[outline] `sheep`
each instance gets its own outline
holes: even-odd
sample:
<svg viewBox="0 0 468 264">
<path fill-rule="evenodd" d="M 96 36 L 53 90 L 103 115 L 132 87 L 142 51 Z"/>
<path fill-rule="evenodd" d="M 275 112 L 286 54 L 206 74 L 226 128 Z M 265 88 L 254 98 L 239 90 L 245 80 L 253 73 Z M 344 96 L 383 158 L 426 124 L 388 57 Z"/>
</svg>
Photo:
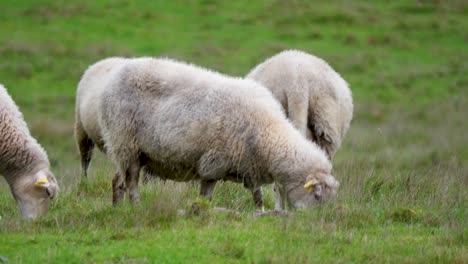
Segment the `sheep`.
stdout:
<svg viewBox="0 0 468 264">
<path fill-rule="evenodd" d="M 318 144 L 326 153 L 330 160 L 332 160 L 342 141 L 351 123 L 353 112 L 352 94 L 345 80 L 324 61 L 319 58 L 304 52 L 296 50 L 288 50 L 279 53 L 256 66 L 245 78 L 258 82 L 269 89 L 282 106 L 287 116 L 293 124 L 301 133 Z"/>
<path fill-rule="evenodd" d="M 256 66 L 245 78 L 258 82 L 269 89 L 282 106 L 287 116 L 300 133 L 316 143 L 325 151 L 331 161 L 339 148 L 352 120 L 353 110 L 352 94 L 345 80 L 324 61 L 319 58 L 304 52 L 296 50 L 288 50 L 279 53 Z M 277 191 L 275 209 L 284 208 L 284 202 Z"/>
<path fill-rule="evenodd" d="M 88 169 L 95 146 L 105 153 L 104 145 L 102 139 L 102 135 L 97 116 L 100 102 L 99 98 L 101 94 L 108 82 L 110 77 L 122 67 L 129 59 L 118 57 L 112 57 L 97 62 L 89 67 L 84 73 L 78 85 L 76 97 L 75 122 L 75 137 L 79 152 L 81 161 L 81 175 L 86 177 L 88 173 Z"/>
<path fill-rule="evenodd" d="M 19 109 L 10 96 L 4 86 L 0 84 L 0 174 L 4 176 L 11 189 L 12 194 L 23 217 L 26 219 L 32 220 L 39 216 L 47 213 L 49 209 L 51 200 L 57 196 L 59 191 L 59 187 L 53 174 L 49 168 L 50 164 L 47 155 L 45 151 L 31 135 L 27 126 Z"/>
<path fill-rule="evenodd" d="M 131 203 L 139 203 L 138 184 L 139 172 L 142 166 L 149 173 L 157 174 L 161 177 L 177 181 L 201 180 L 204 187 L 202 194 L 210 199 L 216 180 L 228 180 L 241 183 L 253 193 L 254 203 L 262 185 L 275 182 L 291 208 L 306 208 L 314 206 L 319 199 L 334 196 L 340 184 L 331 174 L 331 164 L 322 150 L 299 133 L 286 118 L 280 106 L 268 90 L 253 81 L 230 77 L 192 65 L 168 59 L 141 58 L 130 61 L 112 77 L 102 94 L 98 116 L 107 153 L 118 170 L 113 180 L 120 186 L 125 184 Z"/>
</svg>

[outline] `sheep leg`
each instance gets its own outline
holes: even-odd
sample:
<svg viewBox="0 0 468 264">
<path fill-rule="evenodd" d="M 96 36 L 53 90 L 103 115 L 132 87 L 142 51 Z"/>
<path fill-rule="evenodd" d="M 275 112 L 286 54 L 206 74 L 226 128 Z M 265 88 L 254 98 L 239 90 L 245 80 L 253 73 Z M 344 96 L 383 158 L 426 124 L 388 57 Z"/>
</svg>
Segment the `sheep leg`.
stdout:
<svg viewBox="0 0 468 264">
<path fill-rule="evenodd" d="M 315 110 L 315 112 L 309 112 L 309 120 L 313 120 L 313 126 L 311 126 L 312 139 L 319 147 L 325 151 L 328 158 L 332 161 L 337 150 L 340 146 L 344 131 L 340 131 L 340 127 L 337 122 L 341 119 L 342 114 L 339 109 L 337 100 L 326 96 L 325 98 L 317 101 L 315 106 L 310 106 L 310 109 Z"/>
<path fill-rule="evenodd" d="M 279 187 L 275 184 L 274 188 L 276 196 L 275 199 L 275 210 L 285 210 L 285 202 L 284 198 L 286 198 L 282 194 Z"/>
<path fill-rule="evenodd" d="M 264 212 L 263 197 L 263 192 L 261 187 L 253 190 L 252 191 L 253 199 L 256 207 L 258 207 L 256 208 L 262 212 Z"/>
<path fill-rule="evenodd" d="M 201 182 L 200 195 L 211 201 L 212 199 L 213 191 L 216 184 L 217 180 L 201 180 Z"/>
<path fill-rule="evenodd" d="M 214 190 L 217 180 L 218 179 L 222 178 L 222 176 L 226 175 L 226 168 L 225 164 L 226 162 L 222 155 L 218 152 L 214 150 L 210 150 L 210 151 L 206 153 L 201 157 L 200 162 L 198 168 L 198 172 L 201 178 L 200 195 L 201 195 L 210 200 L 212 199 L 213 190 Z"/>
<path fill-rule="evenodd" d="M 116 206 L 123 201 L 125 193 L 125 187 L 121 177 L 118 172 L 116 172 L 112 181 L 112 194 L 113 192 L 112 201 L 114 207 Z"/>
<path fill-rule="evenodd" d="M 308 103 L 308 99 L 309 98 L 305 99 L 303 94 L 295 94 L 288 97 L 288 104 L 287 115 L 296 129 L 298 129 L 301 134 L 305 136 L 307 135 Z"/>
<path fill-rule="evenodd" d="M 142 182 L 143 185 L 145 185 L 149 183 L 150 179 L 151 176 L 145 173 L 143 173 Z"/>
<path fill-rule="evenodd" d="M 140 163 L 137 159 L 137 161 L 132 163 L 126 173 L 125 181 L 128 193 L 129 199 L 132 204 L 137 205 L 140 203 L 140 199 L 139 195 L 138 186 L 140 167 Z"/>
<path fill-rule="evenodd" d="M 76 134 L 76 138 L 79 151 L 81 160 L 81 174 L 82 176 L 87 177 L 88 168 L 92 157 L 93 151 L 95 145 L 94 143 L 88 136 L 84 131 L 81 125 L 77 123 L 75 132 Z"/>
</svg>

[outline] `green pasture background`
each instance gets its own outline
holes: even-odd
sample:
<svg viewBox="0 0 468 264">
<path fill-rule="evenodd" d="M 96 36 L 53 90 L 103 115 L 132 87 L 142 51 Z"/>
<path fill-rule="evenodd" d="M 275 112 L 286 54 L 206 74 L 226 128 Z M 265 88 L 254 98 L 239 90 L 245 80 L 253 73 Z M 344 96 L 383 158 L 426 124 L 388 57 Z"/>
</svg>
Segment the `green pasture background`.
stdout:
<svg viewBox="0 0 468 264">
<path fill-rule="evenodd" d="M 32 133 L 46 149 L 62 190 L 48 215 L 34 222 L 22 222 L 6 182 L 0 178 L 0 262 L 21 263 L 300 263 L 326 262 L 349 263 L 467 263 L 468 113 L 468 3 L 464 1 L 302 1 L 298 0 L 230 1 L 125 1 L 5 0 L 0 2 L 0 83 L 4 84 L 22 111 Z M 355 110 L 352 125 L 334 161 L 334 173 L 341 184 L 338 199 L 313 210 L 300 211 L 289 217 L 253 217 L 254 206 L 249 193 L 240 184 L 224 183 L 217 186 L 212 204 L 203 203 L 202 213 L 198 216 L 183 214 L 197 198 L 198 184 L 153 181 L 141 187 L 142 203 L 138 208 L 126 204 L 112 209 L 110 185 L 114 168 L 98 150 L 91 165 L 90 180 L 80 181 L 78 156 L 73 136 L 74 108 L 76 86 L 84 70 L 92 63 L 109 56 L 166 56 L 196 64 L 235 76 L 243 76 L 258 63 L 284 49 L 299 49 L 323 58 L 349 82 L 353 95 Z M 274 194 L 268 185 L 265 196 L 267 210 L 274 208 Z M 214 212 L 214 206 L 238 210 L 239 214 Z"/>
</svg>

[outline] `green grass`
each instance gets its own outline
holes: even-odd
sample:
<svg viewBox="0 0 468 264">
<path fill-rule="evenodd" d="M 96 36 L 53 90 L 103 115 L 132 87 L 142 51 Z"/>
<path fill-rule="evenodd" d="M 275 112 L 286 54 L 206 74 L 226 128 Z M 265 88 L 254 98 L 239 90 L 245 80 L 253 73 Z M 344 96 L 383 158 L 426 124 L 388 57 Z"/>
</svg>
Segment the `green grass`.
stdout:
<svg viewBox="0 0 468 264">
<path fill-rule="evenodd" d="M 32 133 L 46 149 L 62 190 L 48 215 L 34 222 L 22 222 L 6 182 L 0 178 L 0 255 L 13 263 L 119 263 L 189 262 L 210 263 L 287 263 L 338 262 L 467 263 L 468 143 L 466 115 L 468 111 L 468 5 L 463 1 L 287 1 L 73 1 L 25 0 L 0 3 L 0 82 L 6 86 L 21 109 Z M 232 75 L 243 76 L 258 63 L 279 51 L 293 48 L 301 49 L 324 58 L 350 83 L 355 104 L 354 120 L 334 163 L 334 174 L 341 183 L 338 199 L 313 210 L 297 212 L 294 216 L 253 218 L 254 207 L 250 194 L 240 184 L 226 183 L 217 185 L 213 201 L 199 217 L 184 213 L 198 197 L 198 185 L 156 182 L 141 186 L 142 204 L 136 208 L 126 204 L 116 208 L 111 207 L 111 178 L 113 169 L 104 155 L 98 153 L 92 163 L 89 181 L 80 182 L 78 156 L 73 137 L 74 97 L 78 80 L 88 65 L 107 56 L 167 56 L 191 62 Z M 267 210 L 274 207 L 274 195 L 269 185 L 265 197 Z M 238 210 L 240 214 L 220 213 L 210 209 L 216 206 Z"/>
</svg>

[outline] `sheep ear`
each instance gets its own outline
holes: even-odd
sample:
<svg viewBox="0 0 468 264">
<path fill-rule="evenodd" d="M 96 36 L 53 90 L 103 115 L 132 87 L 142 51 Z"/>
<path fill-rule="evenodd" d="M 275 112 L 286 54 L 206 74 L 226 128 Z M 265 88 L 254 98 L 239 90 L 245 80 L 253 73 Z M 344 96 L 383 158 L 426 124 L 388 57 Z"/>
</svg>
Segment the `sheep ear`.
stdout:
<svg viewBox="0 0 468 264">
<path fill-rule="evenodd" d="M 313 189 L 315 185 L 319 184 L 319 182 L 317 180 L 313 178 L 313 179 L 308 180 L 304 186 L 305 189 L 309 192 L 311 192 Z"/>
<path fill-rule="evenodd" d="M 48 188 L 50 185 L 50 184 L 45 173 L 42 170 L 35 175 L 35 178 L 36 180 L 34 184 L 36 187 L 44 188 Z"/>
<path fill-rule="evenodd" d="M 335 189 L 339 187 L 340 185 L 339 181 L 336 180 L 333 175 L 328 175 L 328 176 L 325 180 L 326 185 L 331 188 L 335 188 Z"/>
</svg>

